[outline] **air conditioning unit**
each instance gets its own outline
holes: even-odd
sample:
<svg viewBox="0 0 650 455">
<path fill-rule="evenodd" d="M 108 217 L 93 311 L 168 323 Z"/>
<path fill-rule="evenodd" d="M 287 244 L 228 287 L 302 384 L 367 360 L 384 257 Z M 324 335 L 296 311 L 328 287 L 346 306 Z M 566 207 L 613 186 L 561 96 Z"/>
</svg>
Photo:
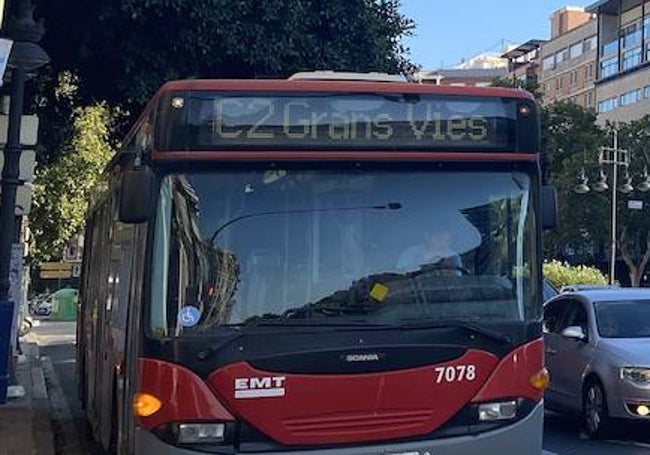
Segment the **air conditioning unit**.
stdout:
<svg viewBox="0 0 650 455">
<path fill-rule="evenodd" d="M 409 82 L 405 76 L 376 72 L 359 73 L 355 72 L 344 72 L 325 70 L 327 71 L 317 71 L 299 72 L 292 75 L 287 80 L 308 80 L 331 81 L 355 81 L 378 82 Z"/>
</svg>

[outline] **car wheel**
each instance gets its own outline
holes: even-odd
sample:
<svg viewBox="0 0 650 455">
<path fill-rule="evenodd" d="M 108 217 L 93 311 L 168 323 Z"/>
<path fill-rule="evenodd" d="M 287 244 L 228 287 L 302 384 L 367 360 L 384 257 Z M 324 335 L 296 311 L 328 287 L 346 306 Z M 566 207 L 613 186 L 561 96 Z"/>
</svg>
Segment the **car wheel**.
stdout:
<svg viewBox="0 0 650 455">
<path fill-rule="evenodd" d="M 586 432 L 591 438 L 597 438 L 602 437 L 605 433 L 609 424 L 609 420 L 605 394 L 602 386 L 598 380 L 594 380 L 589 382 L 584 391 L 583 400 L 583 421 Z"/>
</svg>

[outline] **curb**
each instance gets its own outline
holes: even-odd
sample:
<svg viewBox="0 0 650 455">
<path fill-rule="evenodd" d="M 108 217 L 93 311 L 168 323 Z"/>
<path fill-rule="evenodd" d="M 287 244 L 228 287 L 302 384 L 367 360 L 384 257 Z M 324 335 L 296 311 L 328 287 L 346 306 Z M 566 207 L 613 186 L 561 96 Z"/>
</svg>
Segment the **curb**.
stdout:
<svg viewBox="0 0 650 455">
<path fill-rule="evenodd" d="M 45 375 L 39 349 L 37 335 L 30 333 L 23 337 L 22 342 L 23 351 L 28 359 L 31 384 L 32 432 L 34 454 L 39 455 L 55 455 L 54 435 L 53 431 L 49 396 L 45 380 Z"/>
</svg>

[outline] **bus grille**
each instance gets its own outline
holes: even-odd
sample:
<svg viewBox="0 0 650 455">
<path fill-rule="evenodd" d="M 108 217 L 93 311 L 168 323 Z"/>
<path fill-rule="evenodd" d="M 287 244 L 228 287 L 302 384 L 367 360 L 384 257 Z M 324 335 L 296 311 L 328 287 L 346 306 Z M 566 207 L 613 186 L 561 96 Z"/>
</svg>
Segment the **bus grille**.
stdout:
<svg viewBox="0 0 650 455">
<path fill-rule="evenodd" d="M 295 436 L 309 437 L 348 434 L 346 435 L 365 434 L 387 430 L 415 430 L 431 421 L 433 414 L 432 410 L 411 411 L 391 411 L 349 414 L 324 417 L 310 417 L 284 420 L 285 428 Z"/>
</svg>

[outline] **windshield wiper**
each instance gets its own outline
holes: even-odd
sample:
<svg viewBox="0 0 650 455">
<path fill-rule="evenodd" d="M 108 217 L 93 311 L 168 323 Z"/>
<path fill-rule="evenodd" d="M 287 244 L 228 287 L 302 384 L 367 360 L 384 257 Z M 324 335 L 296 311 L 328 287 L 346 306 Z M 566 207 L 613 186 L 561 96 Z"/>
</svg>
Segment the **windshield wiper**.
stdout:
<svg viewBox="0 0 650 455">
<path fill-rule="evenodd" d="M 511 344 L 512 342 L 510 337 L 500 332 L 467 321 L 459 320 L 445 320 L 447 321 L 414 322 L 400 325 L 400 328 L 407 330 L 416 329 L 442 328 L 456 327 L 465 329 L 469 331 L 486 337 L 503 344 Z M 417 321 L 417 318 L 402 319 L 402 321 Z"/>
<path fill-rule="evenodd" d="M 332 328 L 345 329 L 350 328 L 366 330 L 375 330 L 396 329 L 395 325 L 349 321 L 351 322 L 345 322 L 323 323 L 322 320 L 310 322 L 306 321 L 293 321 L 285 319 L 258 319 L 249 323 L 226 325 L 221 327 L 229 327 L 237 330 L 237 331 L 222 339 L 217 343 L 209 347 L 198 352 L 196 356 L 198 360 L 203 361 L 211 357 L 232 342 L 250 333 L 240 329 L 251 327 L 299 327 L 322 328 Z M 289 333 L 283 331 L 274 333 Z"/>
</svg>

